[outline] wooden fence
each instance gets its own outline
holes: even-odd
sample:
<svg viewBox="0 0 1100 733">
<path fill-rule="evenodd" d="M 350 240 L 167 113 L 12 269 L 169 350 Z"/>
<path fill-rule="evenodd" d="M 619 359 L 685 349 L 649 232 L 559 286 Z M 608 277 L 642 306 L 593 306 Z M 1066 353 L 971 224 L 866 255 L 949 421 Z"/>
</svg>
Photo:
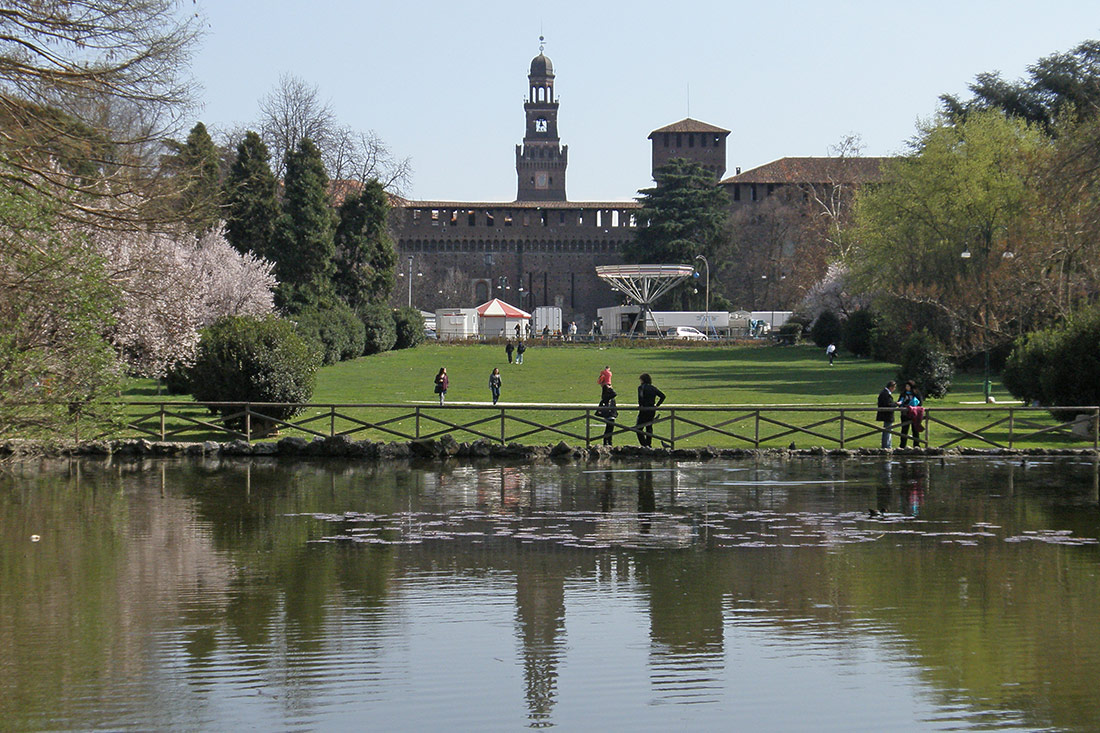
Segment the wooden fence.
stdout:
<svg viewBox="0 0 1100 733">
<path fill-rule="evenodd" d="M 247 440 L 269 439 L 277 433 L 413 441 L 452 436 L 459 440 L 481 439 L 499 443 L 558 440 L 589 445 L 601 442 L 606 424 L 592 405 L 390 404 L 246 403 L 126 402 L 127 434 L 164 441 L 228 438 Z M 793 442 L 800 447 L 854 448 L 880 446 L 882 425 L 874 421 L 879 408 L 863 405 L 841 406 L 767 406 L 759 405 L 677 406 L 663 405 L 653 423 L 655 446 L 784 447 Z M 920 439 L 908 435 L 914 445 L 939 448 L 966 447 L 1007 448 L 1035 445 L 1100 449 L 1100 406 L 1059 408 L 1067 418 L 1055 420 L 1045 408 L 1014 406 L 986 405 L 982 406 L 938 406 L 926 408 Z M 633 443 L 639 430 L 634 424 L 637 406 L 620 406 L 613 439 Z M 894 421 L 891 431 L 898 447 L 906 421 Z M 294 418 L 277 417 L 294 411 Z"/>
</svg>

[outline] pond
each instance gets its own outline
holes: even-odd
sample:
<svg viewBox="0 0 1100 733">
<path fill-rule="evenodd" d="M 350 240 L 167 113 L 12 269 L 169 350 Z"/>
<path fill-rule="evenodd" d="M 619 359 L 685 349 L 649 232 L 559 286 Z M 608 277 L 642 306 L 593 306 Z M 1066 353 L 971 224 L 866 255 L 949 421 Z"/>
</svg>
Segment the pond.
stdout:
<svg viewBox="0 0 1100 733">
<path fill-rule="evenodd" d="M 1091 458 L 1012 457 L 838 459 L 809 457 L 706 462 L 510 464 L 177 459 L 157 461 L 31 461 L 0 466 L 0 721 L 13 730 L 272 730 L 408 729 L 511 730 L 526 728 L 665 730 L 686 725 L 705 730 L 1100 730 L 1100 499 L 1097 462 Z"/>
</svg>

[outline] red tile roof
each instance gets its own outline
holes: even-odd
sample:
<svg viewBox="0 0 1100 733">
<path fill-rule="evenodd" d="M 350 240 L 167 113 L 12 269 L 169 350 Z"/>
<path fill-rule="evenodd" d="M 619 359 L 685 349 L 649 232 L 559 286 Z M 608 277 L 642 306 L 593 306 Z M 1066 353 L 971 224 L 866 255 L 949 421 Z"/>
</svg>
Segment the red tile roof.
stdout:
<svg viewBox="0 0 1100 733">
<path fill-rule="evenodd" d="M 649 139 L 659 133 L 689 133 L 693 132 L 714 133 L 728 135 L 731 131 L 689 118 L 685 119 L 650 132 Z"/>
<path fill-rule="evenodd" d="M 835 158 L 825 157 L 787 157 L 721 180 L 722 185 L 745 183 L 750 184 L 844 183 L 860 184 L 881 180 L 883 163 L 893 159 L 884 157 Z"/>
</svg>

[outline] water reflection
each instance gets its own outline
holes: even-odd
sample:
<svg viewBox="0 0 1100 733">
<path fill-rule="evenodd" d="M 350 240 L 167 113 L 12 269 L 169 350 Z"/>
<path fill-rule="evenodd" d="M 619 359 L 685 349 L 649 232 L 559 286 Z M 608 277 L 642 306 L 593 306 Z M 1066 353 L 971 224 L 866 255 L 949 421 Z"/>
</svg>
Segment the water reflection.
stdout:
<svg viewBox="0 0 1100 733">
<path fill-rule="evenodd" d="M 380 727 L 665 726 L 689 720 L 703 727 L 791 728 L 847 730 L 870 715 L 880 729 L 1009 728 L 1097 729 L 1100 707 L 1091 690 L 1100 678 L 1100 643 L 1091 631 L 1100 619 L 1100 483 L 1097 460 L 961 459 L 854 462 L 818 460 L 588 465 L 361 464 L 197 461 L 13 464 L 0 474 L 0 713 L 14 728 L 347 727 L 367 716 Z"/>
</svg>

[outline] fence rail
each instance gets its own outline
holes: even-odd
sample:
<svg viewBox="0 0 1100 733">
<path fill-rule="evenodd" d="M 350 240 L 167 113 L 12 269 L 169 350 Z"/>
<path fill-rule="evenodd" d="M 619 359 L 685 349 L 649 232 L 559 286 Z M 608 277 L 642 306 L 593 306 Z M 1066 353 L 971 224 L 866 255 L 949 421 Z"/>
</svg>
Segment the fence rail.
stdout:
<svg viewBox="0 0 1100 733">
<path fill-rule="evenodd" d="M 421 441 L 449 435 L 461 440 L 480 439 L 504 444 L 532 438 L 577 441 L 588 446 L 602 441 L 607 421 L 596 415 L 597 406 L 576 404 L 547 405 L 521 404 L 494 405 L 457 403 L 445 405 L 387 404 L 128 402 L 123 405 L 129 417 L 125 430 L 160 441 L 223 436 L 249 441 L 271 437 L 283 429 L 317 437 L 349 436 Z M 753 448 L 783 446 L 790 442 L 837 448 L 878 447 L 884 427 L 874 419 L 881 408 L 861 405 L 827 406 L 776 406 L 754 405 L 677 406 L 664 405 L 653 422 L 654 443 L 671 448 L 687 444 Z M 989 405 L 985 406 L 938 406 L 925 409 L 922 433 L 906 435 L 913 426 L 904 420 L 893 422 L 890 433 L 917 446 L 942 448 L 961 447 L 1013 448 L 1026 444 L 1100 448 L 1100 406 L 1058 408 L 1065 418 L 1054 418 L 1046 408 Z M 635 439 L 642 431 L 632 418 L 639 408 L 619 406 L 620 420 L 614 422 L 613 439 Z"/>
</svg>

